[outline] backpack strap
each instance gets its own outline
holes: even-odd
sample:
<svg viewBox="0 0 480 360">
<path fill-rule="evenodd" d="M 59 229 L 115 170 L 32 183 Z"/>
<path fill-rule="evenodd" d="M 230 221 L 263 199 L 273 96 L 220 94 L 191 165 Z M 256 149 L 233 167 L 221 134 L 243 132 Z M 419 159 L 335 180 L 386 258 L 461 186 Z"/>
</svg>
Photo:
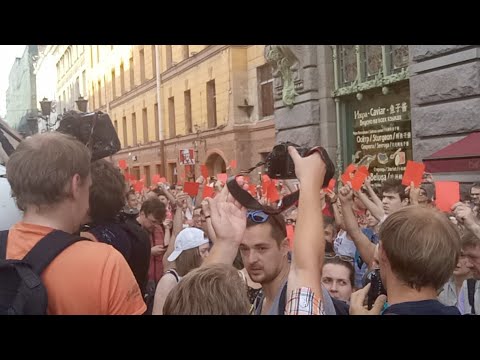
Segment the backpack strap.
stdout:
<svg viewBox="0 0 480 360">
<path fill-rule="evenodd" d="M 7 240 L 8 238 L 9 231 L 7 230 L 3 231 L 0 231 L 0 260 L 2 260 L 6 259 Z"/>
<path fill-rule="evenodd" d="M 71 234 L 58 230 L 54 230 L 48 234 L 37 243 L 27 254 L 22 260 L 30 265 L 32 269 L 36 274 L 40 275 L 53 259 L 65 249 L 74 243 L 81 240 L 89 240 L 79 236 Z"/>
<path fill-rule="evenodd" d="M 475 306 L 474 300 L 475 290 L 476 280 L 474 279 L 467 279 L 467 280 L 468 300 L 471 307 L 471 314 L 473 315 L 477 314 L 475 312 Z"/>
<path fill-rule="evenodd" d="M 286 302 L 287 285 L 287 283 L 288 285 L 287 281 L 282 289 L 279 300 L 279 305 L 278 307 L 279 311 L 278 315 L 283 315 L 285 314 Z"/>
</svg>

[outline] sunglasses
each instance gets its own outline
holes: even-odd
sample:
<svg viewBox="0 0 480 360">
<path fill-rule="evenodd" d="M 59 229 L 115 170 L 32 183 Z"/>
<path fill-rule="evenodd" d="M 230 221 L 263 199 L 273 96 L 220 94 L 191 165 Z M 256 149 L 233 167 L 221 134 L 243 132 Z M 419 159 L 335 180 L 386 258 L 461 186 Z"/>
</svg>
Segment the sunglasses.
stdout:
<svg viewBox="0 0 480 360">
<path fill-rule="evenodd" d="M 333 259 L 338 258 L 343 261 L 352 263 L 353 265 L 354 261 L 354 258 L 349 256 L 333 254 L 325 254 L 325 259 Z"/>
<path fill-rule="evenodd" d="M 261 210 L 256 210 L 254 211 L 248 211 L 247 214 L 247 218 L 256 223 L 265 223 L 268 219 L 269 217 L 270 216 Z"/>
</svg>

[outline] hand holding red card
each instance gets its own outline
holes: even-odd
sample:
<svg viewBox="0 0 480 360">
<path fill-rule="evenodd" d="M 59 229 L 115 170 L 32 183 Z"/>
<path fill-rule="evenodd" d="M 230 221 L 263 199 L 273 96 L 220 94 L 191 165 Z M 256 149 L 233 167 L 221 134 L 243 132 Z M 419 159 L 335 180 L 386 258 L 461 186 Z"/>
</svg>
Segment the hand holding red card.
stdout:
<svg viewBox="0 0 480 360">
<path fill-rule="evenodd" d="M 402 184 L 406 186 L 410 186 L 412 181 L 413 182 L 415 187 L 417 188 L 421 186 L 423 174 L 425 170 L 425 164 L 409 160 L 408 162 L 407 160 L 407 165 L 403 176 L 402 183 Z"/>
<path fill-rule="evenodd" d="M 445 212 L 450 212 L 452 206 L 456 203 L 460 201 L 460 193 L 459 182 L 449 182 L 439 181 L 435 183 L 435 187 L 436 197 L 435 202 L 438 209 Z"/>
</svg>

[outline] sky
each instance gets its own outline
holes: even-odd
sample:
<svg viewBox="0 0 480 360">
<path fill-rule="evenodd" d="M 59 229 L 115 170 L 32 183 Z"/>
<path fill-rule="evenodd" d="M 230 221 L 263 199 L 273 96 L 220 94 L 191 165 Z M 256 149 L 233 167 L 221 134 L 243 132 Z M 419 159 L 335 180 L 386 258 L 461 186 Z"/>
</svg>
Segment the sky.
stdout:
<svg viewBox="0 0 480 360">
<path fill-rule="evenodd" d="M 6 92 L 8 88 L 8 80 L 10 71 L 14 63 L 16 57 L 21 57 L 25 49 L 26 45 L 0 45 L 0 117 L 4 118 L 6 114 Z"/>
</svg>

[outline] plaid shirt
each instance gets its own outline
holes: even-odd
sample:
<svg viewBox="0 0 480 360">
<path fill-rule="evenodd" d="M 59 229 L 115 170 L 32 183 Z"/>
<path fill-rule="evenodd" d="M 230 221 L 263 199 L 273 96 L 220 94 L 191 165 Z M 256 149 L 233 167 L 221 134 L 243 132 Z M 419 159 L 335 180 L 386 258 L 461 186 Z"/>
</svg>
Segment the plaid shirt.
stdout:
<svg viewBox="0 0 480 360">
<path fill-rule="evenodd" d="M 319 297 L 313 293 L 311 289 L 306 287 L 302 287 L 292 291 L 292 294 L 286 305 L 285 311 L 285 315 L 325 315 L 323 304 Z"/>
</svg>

